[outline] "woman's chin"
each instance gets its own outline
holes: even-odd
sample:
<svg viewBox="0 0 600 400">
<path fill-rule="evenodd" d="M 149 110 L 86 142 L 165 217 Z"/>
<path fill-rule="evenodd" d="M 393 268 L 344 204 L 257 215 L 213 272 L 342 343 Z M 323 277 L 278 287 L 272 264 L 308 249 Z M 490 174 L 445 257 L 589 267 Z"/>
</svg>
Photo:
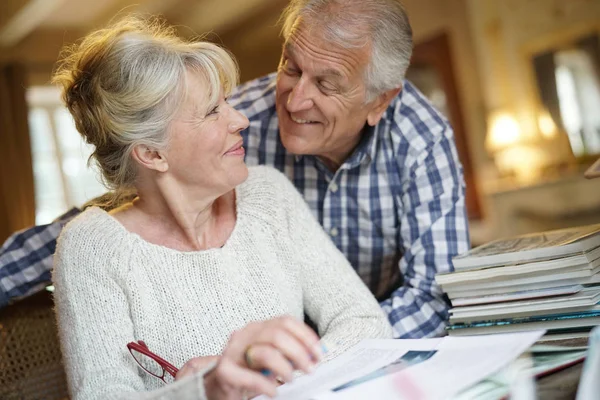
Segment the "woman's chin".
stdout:
<svg viewBox="0 0 600 400">
<path fill-rule="evenodd" d="M 232 170 L 230 175 L 231 179 L 234 184 L 234 188 L 235 187 L 243 183 L 248 177 L 249 171 L 248 173 L 248 168 L 244 162 L 242 161 L 239 166 L 237 166 Z"/>
</svg>

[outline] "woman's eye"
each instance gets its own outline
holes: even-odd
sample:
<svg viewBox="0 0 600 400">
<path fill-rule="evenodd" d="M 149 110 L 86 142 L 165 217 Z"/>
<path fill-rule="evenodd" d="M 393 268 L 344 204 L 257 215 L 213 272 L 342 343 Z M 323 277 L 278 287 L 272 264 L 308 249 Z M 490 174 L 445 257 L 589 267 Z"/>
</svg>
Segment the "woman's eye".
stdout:
<svg viewBox="0 0 600 400">
<path fill-rule="evenodd" d="M 207 115 L 213 115 L 218 113 L 219 106 L 218 105 L 216 106 L 210 111 L 209 112 Z"/>
</svg>

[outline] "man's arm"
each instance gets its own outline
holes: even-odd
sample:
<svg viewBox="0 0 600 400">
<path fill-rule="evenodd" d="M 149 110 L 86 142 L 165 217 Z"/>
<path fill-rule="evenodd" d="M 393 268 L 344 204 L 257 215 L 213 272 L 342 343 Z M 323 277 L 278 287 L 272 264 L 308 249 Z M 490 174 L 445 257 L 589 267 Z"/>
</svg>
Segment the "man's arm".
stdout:
<svg viewBox="0 0 600 400">
<path fill-rule="evenodd" d="M 448 126 L 440 137 L 410 171 L 409 183 L 400 197 L 402 213 L 399 217 L 400 221 L 401 244 L 404 248 L 404 254 L 398 265 L 404 278 L 403 286 L 394 292 L 389 299 L 380 304 L 388 315 L 396 338 L 411 338 L 430 337 L 443 335 L 448 317 L 448 305 L 440 288 L 435 281 L 435 274 L 452 271 L 452 257 L 469 249 L 468 223 L 464 198 L 465 188 L 462 170 L 456 150 L 451 130 Z"/>
<path fill-rule="evenodd" d="M 53 255 L 55 251 L 56 241 L 64 225 L 76 215 L 80 213 L 79 209 L 73 208 L 50 224 L 35 226 L 15 233 L 9 237 L 0 249 L 0 308 L 4 307 L 12 300 L 19 297 L 26 297 L 42 289 L 50 282 L 53 263 Z"/>
</svg>

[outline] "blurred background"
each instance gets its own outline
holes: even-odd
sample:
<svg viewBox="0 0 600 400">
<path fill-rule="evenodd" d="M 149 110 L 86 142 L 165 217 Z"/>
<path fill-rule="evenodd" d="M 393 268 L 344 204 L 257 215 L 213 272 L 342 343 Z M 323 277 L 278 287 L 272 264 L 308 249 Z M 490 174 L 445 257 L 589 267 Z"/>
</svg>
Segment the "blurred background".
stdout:
<svg viewBox="0 0 600 400">
<path fill-rule="evenodd" d="M 452 122 L 468 186 L 467 202 L 473 245 L 503 236 L 600 222 L 600 181 L 585 180 L 581 174 L 600 154 L 600 0 L 404 0 L 414 30 L 415 48 L 408 76 Z M 104 192 L 96 172 L 85 164 L 91 151 L 80 139 L 56 89 L 48 83 L 61 48 L 125 12 L 161 14 L 186 37 L 210 32 L 209 39 L 230 48 L 240 64 L 242 82 L 276 70 L 281 46 L 277 20 L 286 0 L 1 0 L 0 5 L 0 242 L 20 228 L 49 222 L 62 213 Z"/>
</svg>

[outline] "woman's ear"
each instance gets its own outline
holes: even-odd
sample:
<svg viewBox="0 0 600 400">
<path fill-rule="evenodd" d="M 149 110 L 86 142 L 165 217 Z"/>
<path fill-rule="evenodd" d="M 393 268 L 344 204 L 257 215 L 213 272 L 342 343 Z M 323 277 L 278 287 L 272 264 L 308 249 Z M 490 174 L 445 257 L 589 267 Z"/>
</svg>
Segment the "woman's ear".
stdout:
<svg viewBox="0 0 600 400">
<path fill-rule="evenodd" d="M 169 166 L 166 158 L 162 152 L 158 150 L 151 148 L 146 145 L 138 145 L 133 148 L 132 155 L 133 159 L 142 167 L 161 172 L 166 172 Z"/>
</svg>

